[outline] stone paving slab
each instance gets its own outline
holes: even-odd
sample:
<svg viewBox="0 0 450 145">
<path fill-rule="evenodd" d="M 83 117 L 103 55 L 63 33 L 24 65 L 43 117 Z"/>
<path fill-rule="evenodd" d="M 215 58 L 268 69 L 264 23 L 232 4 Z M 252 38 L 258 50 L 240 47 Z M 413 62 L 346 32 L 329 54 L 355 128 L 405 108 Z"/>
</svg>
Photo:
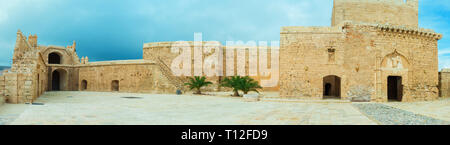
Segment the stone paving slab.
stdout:
<svg viewBox="0 0 450 145">
<path fill-rule="evenodd" d="M 163 95 L 116 93 L 77 92 L 48 92 L 35 101 L 45 105 L 31 105 L 21 113 L 19 117 L 9 124 L 16 125 L 27 124 L 36 125 L 44 124 L 95 125 L 169 125 L 300 125 L 375 125 L 376 123 L 363 115 L 349 103 L 293 103 L 271 102 L 244 102 L 241 98 L 229 97 L 203 96 L 183 95 L 179 96 L 175 95 Z M 141 99 L 127 99 L 122 97 L 141 97 Z"/>
<path fill-rule="evenodd" d="M 0 106 L 0 125 L 7 125 L 11 123 L 18 118 L 21 114 L 23 112 L 28 108 L 28 105 L 20 104 L 2 104 L 4 105 Z"/>
<path fill-rule="evenodd" d="M 450 122 L 443 120 L 437 119 L 414 113 L 382 104 L 374 103 L 354 103 L 356 104 L 352 104 L 357 108 L 361 110 L 360 111 L 367 115 L 371 118 L 385 125 L 450 125 Z"/>
<path fill-rule="evenodd" d="M 396 108 L 412 112 L 416 114 L 420 114 L 426 116 L 442 120 L 449 121 L 450 123 L 450 98 L 444 98 L 446 99 L 441 98 L 441 99 L 435 101 L 417 102 L 404 103 L 402 102 L 395 102 L 383 103 L 383 104 Z"/>
<path fill-rule="evenodd" d="M 237 97 L 181 95 L 167 95 L 99 92 L 47 92 L 35 102 L 44 104 L 42 105 L 6 104 L 0 107 L 0 124 L 28 125 L 366 125 L 389 124 L 449 124 L 445 121 L 449 114 L 446 100 L 432 103 L 403 103 L 399 104 L 391 103 L 382 104 L 374 103 L 345 103 L 332 101 L 272 102 L 246 102 Z M 440 118 L 430 117 L 432 114 Z M 416 111 L 408 111 L 407 109 Z"/>
</svg>

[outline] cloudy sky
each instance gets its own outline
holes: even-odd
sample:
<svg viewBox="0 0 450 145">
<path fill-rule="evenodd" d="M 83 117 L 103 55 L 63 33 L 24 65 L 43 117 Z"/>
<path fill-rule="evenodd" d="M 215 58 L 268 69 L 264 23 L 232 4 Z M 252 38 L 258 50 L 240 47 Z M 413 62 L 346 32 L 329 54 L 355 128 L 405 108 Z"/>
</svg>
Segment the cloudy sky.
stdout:
<svg viewBox="0 0 450 145">
<path fill-rule="evenodd" d="M 38 34 L 38 43 L 42 45 L 58 45 L 63 46 L 70 45 L 73 40 L 77 41 L 77 52 L 79 56 L 89 56 L 91 61 L 131 59 L 142 59 L 142 49 L 143 43 L 150 42 L 164 41 L 193 40 L 193 32 L 203 32 L 203 40 L 215 40 L 219 41 L 236 40 L 250 41 L 248 40 L 264 41 L 279 40 L 279 31 L 281 26 L 327 26 L 331 24 L 332 0 L 144 0 L 63 0 L 0 0 L 0 65 L 10 65 L 16 36 L 16 32 L 19 28 L 25 35 Z M 450 67 L 450 3 L 446 0 L 420 0 L 420 27 L 430 28 L 445 35 L 439 43 L 440 68 Z"/>
</svg>

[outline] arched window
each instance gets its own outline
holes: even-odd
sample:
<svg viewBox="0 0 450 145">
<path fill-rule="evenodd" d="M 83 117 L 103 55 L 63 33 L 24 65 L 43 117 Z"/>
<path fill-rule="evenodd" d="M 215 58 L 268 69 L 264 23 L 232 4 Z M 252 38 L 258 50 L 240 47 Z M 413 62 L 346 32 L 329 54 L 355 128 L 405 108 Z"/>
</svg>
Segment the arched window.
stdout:
<svg viewBox="0 0 450 145">
<path fill-rule="evenodd" d="M 61 56 L 59 54 L 55 53 L 50 53 L 48 57 L 48 63 L 51 64 L 61 64 Z"/>
</svg>

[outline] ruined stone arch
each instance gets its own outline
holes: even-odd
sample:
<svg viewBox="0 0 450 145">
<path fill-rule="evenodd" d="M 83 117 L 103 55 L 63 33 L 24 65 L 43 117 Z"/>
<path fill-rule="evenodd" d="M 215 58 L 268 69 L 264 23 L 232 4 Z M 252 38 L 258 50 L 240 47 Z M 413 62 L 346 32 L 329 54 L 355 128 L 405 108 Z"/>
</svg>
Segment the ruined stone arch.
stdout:
<svg viewBox="0 0 450 145">
<path fill-rule="evenodd" d="M 65 64 L 70 63 L 69 59 L 70 59 L 71 54 L 66 50 L 62 48 L 54 47 L 47 47 L 45 51 L 42 52 L 43 56 L 45 56 L 48 64 Z M 55 54 L 59 55 L 60 59 L 60 63 L 50 63 L 50 59 L 49 58 L 50 54 Z"/>
</svg>

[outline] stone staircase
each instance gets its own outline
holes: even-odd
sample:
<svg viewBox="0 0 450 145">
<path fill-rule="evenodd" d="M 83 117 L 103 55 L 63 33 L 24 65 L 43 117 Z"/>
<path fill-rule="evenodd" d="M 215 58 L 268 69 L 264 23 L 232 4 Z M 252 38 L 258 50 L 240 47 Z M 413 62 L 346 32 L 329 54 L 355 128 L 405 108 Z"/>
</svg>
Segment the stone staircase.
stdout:
<svg viewBox="0 0 450 145">
<path fill-rule="evenodd" d="M 173 75 L 173 74 L 170 68 L 165 62 L 158 57 L 156 60 L 157 60 L 157 64 L 159 67 L 162 73 L 169 81 L 169 83 L 173 84 L 179 90 L 184 91 L 184 85 L 183 81 L 179 78 Z"/>
</svg>

